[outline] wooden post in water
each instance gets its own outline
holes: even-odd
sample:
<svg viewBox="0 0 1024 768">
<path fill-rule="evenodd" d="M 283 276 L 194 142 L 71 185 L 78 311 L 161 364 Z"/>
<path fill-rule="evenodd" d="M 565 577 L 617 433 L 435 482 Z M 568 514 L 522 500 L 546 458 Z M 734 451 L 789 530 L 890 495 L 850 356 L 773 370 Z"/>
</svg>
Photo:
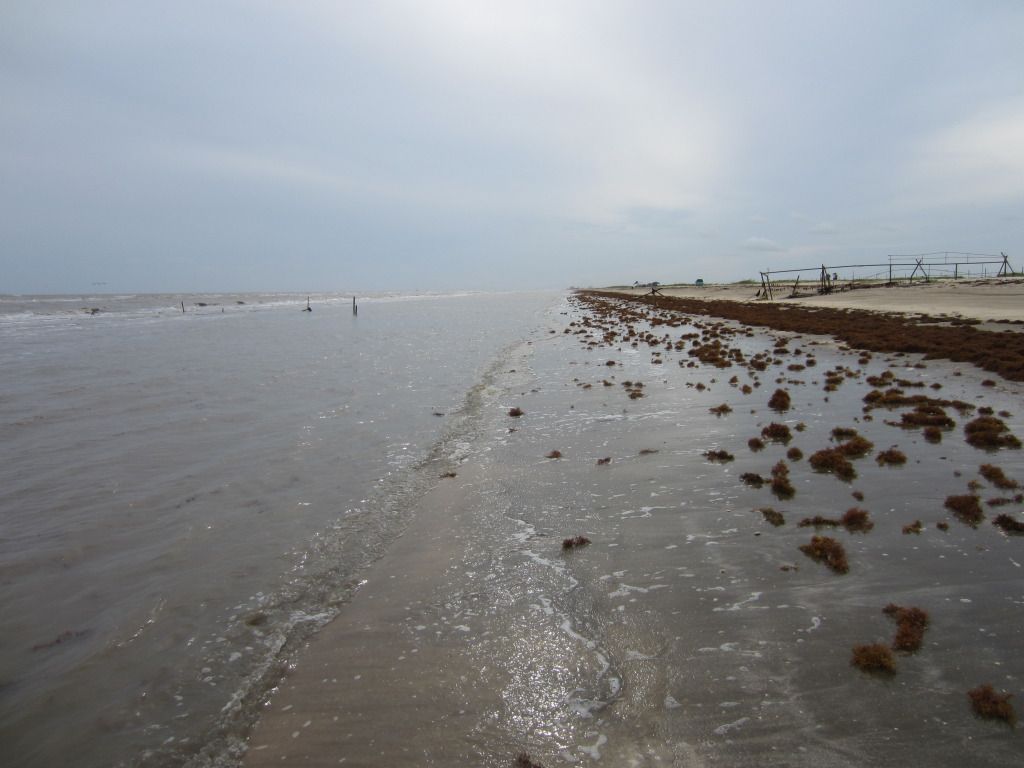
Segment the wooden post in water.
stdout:
<svg viewBox="0 0 1024 768">
<path fill-rule="evenodd" d="M 181 302 L 181 306 L 183 314 L 185 313 L 185 309 L 183 301 Z"/>
<path fill-rule="evenodd" d="M 358 315 L 358 307 L 356 302 L 356 298 L 357 297 L 353 296 L 352 303 L 352 311 L 354 316 Z"/>
</svg>

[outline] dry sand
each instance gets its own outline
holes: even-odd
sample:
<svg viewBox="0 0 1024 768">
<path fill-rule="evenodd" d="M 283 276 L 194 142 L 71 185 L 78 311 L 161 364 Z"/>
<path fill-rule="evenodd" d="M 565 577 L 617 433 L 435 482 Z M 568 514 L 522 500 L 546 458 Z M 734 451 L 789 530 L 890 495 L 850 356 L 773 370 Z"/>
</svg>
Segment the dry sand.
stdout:
<svg viewBox="0 0 1024 768">
<path fill-rule="evenodd" d="M 889 286 L 881 284 L 871 287 L 837 291 L 823 295 L 805 292 L 806 284 L 800 288 L 800 295 L 792 297 L 792 283 L 780 284 L 775 287 L 775 302 L 807 307 L 853 308 L 874 311 L 939 315 L 978 319 L 984 322 L 999 320 L 1024 321 L 1024 280 L 1017 278 L 1003 279 L 919 282 Z M 660 289 L 663 295 L 699 299 L 724 299 L 738 301 L 757 301 L 760 286 L 755 284 L 713 284 L 702 287 L 690 286 L 673 286 Z M 625 295 L 642 295 L 650 289 L 622 289 Z"/>
</svg>

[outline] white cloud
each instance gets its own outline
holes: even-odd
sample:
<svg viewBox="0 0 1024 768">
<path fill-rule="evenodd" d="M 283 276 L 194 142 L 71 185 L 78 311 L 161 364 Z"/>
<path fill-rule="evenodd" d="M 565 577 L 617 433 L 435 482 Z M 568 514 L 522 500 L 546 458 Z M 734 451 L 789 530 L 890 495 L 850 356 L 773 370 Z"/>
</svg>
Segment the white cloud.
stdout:
<svg viewBox="0 0 1024 768">
<path fill-rule="evenodd" d="M 558 171 L 537 174 L 535 182 L 558 208 L 549 212 L 599 222 L 620 221 L 636 208 L 693 208 L 706 205 L 720 183 L 730 133 L 714 113 L 694 77 L 670 79 L 664 68 L 654 68 L 619 32 L 629 10 L 583 3 L 492 3 L 453 1 L 399 4 L 323 5 L 319 16 L 373 63 L 394 68 L 416 88 L 438 94 L 438 108 L 433 118 L 445 123 L 444 130 L 459 133 L 467 144 L 494 149 L 494 160 L 512 162 L 521 154 Z M 515 193 L 528 197 L 537 191 L 528 184 Z"/>
</svg>

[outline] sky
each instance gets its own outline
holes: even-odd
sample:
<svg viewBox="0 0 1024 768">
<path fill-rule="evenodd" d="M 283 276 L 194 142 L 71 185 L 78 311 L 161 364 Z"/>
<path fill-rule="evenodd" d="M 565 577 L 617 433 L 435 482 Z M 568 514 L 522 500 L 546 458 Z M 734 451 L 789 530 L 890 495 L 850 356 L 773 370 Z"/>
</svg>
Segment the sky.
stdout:
<svg viewBox="0 0 1024 768">
<path fill-rule="evenodd" d="M 0 1 L 0 293 L 239 291 L 473 290 L 553 288 L 647 282 L 756 280 L 759 270 L 886 262 L 888 255 L 937 251 L 1006 252 L 1017 269 L 1024 268 L 1024 6 L 1019 0 L 677 1 L 441 0 L 346 2 L 248 0 Z"/>
</svg>

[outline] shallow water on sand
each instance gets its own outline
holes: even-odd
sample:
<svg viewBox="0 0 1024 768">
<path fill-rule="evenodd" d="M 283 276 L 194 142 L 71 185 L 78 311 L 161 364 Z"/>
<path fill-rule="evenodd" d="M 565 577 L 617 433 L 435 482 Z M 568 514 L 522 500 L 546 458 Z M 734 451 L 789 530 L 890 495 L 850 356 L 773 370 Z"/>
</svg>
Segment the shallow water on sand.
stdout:
<svg viewBox="0 0 1024 768">
<path fill-rule="evenodd" d="M 275 295 L 4 297 L 0 304 L 0 610 L 5 620 L 0 677 L 0 740 L 5 766 L 179 764 L 188 759 L 223 758 L 235 748 L 263 688 L 275 680 L 293 645 L 329 619 L 358 583 L 360 571 L 394 539 L 423 483 L 459 449 L 477 392 L 502 348 L 527 336 L 557 294 L 524 294 L 367 297 L 353 317 L 348 296 L 312 296 L 313 313 L 301 312 L 307 297 Z"/>
<path fill-rule="evenodd" d="M 967 493 L 972 480 L 983 500 L 1003 494 L 978 477 L 979 464 L 994 463 L 1024 483 L 1022 451 L 986 453 L 964 443 L 962 426 L 971 416 L 950 412 L 959 423 L 936 446 L 890 423 L 900 412 L 862 411 L 867 377 L 890 368 L 901 378 L 943 388 L 913 390 L 1012 412 L 1005 420 L 1015 434 L 1024 433 L 1020 385 L 980 386 L 983 376 L 967 366 L 877 354 L 867 361 L 825 339 L 758 332 L 729 339 L 748 356 L 768 349 L 779 362 L 756 376 L 743 368 L 686 367 L 687 351 L 637 345 L 592 346 L 578 323 L 587 313 L 567 303 L 556 325 L 536 343 L 513 350 L 481 411 L 481 425 L 448 492 L 422 534 L 439 552 L 440 564 L 406 547 L 381 559 L 349 627 L 344 613 L 299 659 L 252 738 L 248 764 L 442 765 L 509 765 L 521 751 L 545 764 L 727 766 L 1009 765 L 1022 755 L 1018 735 L 1003 724 L 977 720 L 969 709 L 965 691 L 984 682 L 1020 695 L 1024 671 L 1018 650 L 1024 635 L 1024 537 L 1004 535 L 987 520 L 976 529 L 957 522 L 942 505 L 947 495 Z M 896 675 L 878 678 L 850 667 L 852 645 L 891 641 L 895 626 L 881 611 L 888 603 L 922 607 L 932 616 L 923 647 L 915 654 L 898 654 Z M 804 516 L 838 517 L 854 505 L 868 510 L 876 526 L 867 534 L 825 529 L 848 550 L 850 573 L 837 575 L 799 552 L 816 530 L 796 526 Z M 806 456 L 834 444 L 831 430 L 853 427 L 876 447 L 854 463 L 859 476 L 850 483 L 811 471 Z M 785 459 L 797 494 L 787 501 L 739 482 L 742 472 L 768 473 Z M 772 421 L 794 429 L 792 442 L 753 452 L 746 443 Z M 908 456 L 903 467 L 879 466 L 874 454 L 895 444 Z M 791 392 L 792 409 L 776 414 L 766 404 L 778 386 Z M 841 365 L 851 371 L 834 392 L 823 391 L 825 373 Z M 815 355 L 817 366 L 790 372 L 796 346 Z M 772 528 L 757 510 L 768 505 L 785 514 L 785 526 Z M 708 449 L 726 449 L 736 460 L 718 465 L 703 456 Z M 564 552 L 562 540 L 585 535 L 592 543 Z M 629 399 L 625 381 L 645 383 L 643 398 Z M 922 534 L 903 534 L 903 527 L 920 519 Z M 709 409 L 724 402 L 733 410 L 718 418 Z M 692 327 L 651 329 L 677 337 Z M 791 339 L 787 353 L 774 346 L 777 335 Z M 1003 506 L 1021 520 L 1024 505 Z M 506 415 L 512 405 L 525 411 L 518 419 Z M 805 458 L 785 458 L 797 446 Z"/>
</svg>

